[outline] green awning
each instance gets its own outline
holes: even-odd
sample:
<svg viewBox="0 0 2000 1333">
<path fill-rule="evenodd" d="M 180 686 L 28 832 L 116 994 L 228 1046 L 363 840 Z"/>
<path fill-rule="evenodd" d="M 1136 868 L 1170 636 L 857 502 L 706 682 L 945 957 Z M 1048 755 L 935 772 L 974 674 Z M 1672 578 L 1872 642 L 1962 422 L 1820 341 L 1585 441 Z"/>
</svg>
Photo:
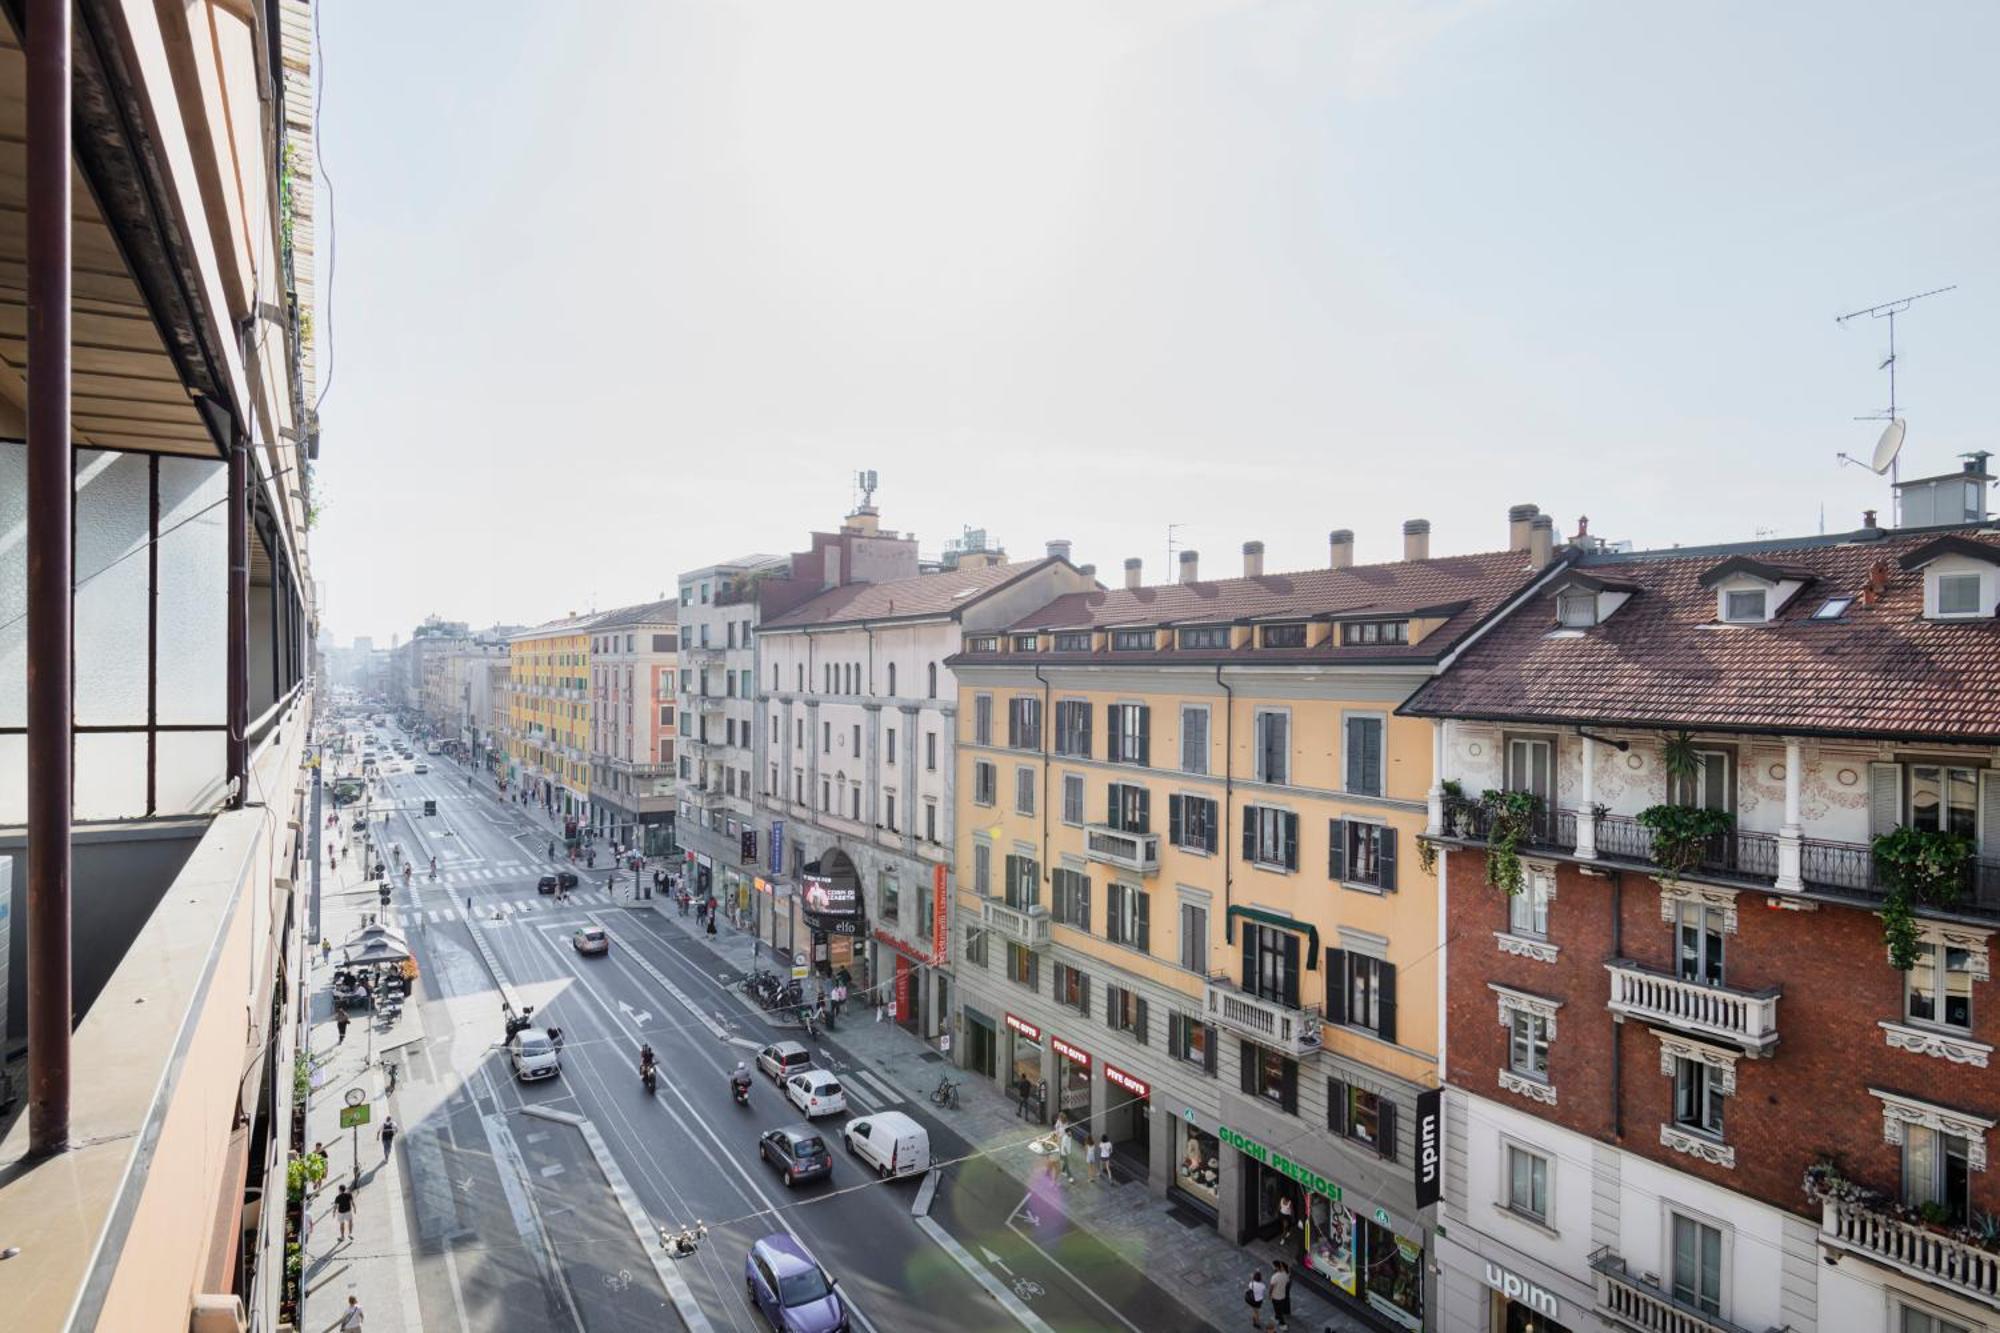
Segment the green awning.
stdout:
<svg viewBox="0 0 2000 1333">
<path fill-rule="evenodd" d="M 1268 910 L 1243 906 L 1230 906 L 1227 911 L 1225 926 L 1225 944 L 1234 944 L 1234 920 L 1239 916 L 1279 929 L 1303 934 L 1307 937 L 1308 945 L 1305 965 L 1307 970 L 1316 970 L 1319 947 L 1319 933 L 1316 926 Z"/>
</svg>

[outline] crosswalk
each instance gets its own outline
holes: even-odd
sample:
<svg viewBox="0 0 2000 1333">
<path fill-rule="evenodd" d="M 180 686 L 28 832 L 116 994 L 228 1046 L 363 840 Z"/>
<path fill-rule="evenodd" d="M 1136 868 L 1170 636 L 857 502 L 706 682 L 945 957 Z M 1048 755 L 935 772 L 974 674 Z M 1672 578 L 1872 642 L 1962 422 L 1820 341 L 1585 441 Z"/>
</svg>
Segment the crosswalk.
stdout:
<svg viewBox="0 0 2000 1333">
<path fill-rule="evenodd" d="M 850 1067 L 838 1073 L 850 1101 L 854 1101 L 857 1089 L 865 1095 L 866 1100 L 881 1107 L 907 1102 L 906 1098 L 884 1079 L 867 1070 L 856 1067 Z"/>
<path fill-rule="evenodd" d="M 460 905 L 436 908 L 393 906 L 382 912 L 383 923 L 395 928 L 468 921 L 486 923 L 498 918 L 504 921 L 554 909 L 599 908 L 616 905 L 622 899 L 604 890 L 573 890 L 561 904 L 551 895 L 541 895 L 520 900 L 481 900 L 468 912 Z"/>
</svg>

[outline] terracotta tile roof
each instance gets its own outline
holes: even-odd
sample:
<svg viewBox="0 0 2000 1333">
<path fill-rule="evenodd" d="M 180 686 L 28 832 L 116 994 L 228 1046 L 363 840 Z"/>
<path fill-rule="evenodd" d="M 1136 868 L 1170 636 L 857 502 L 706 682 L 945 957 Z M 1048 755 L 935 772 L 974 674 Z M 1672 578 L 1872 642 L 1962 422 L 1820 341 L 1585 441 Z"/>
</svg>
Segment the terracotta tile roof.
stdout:
<svg viewBox="0 0 2000 1333">
<path fill-rule="evenodd" d="M 600 614 L 591 624 L 592 629 L 606 629 L 642 625 L 676 624 L 679 605 L 677 598 L 613 609 Z"/>
<path fill-rule="evenodd" d="M 1713 549 L 1583 557 L 1579 569 L 1639 587 L 1603 624 L 1578 632 L 1556 632 L 1554 596 L 1560 577 L 1490 630 L 1401 707 L 1408 714 L 1492 720 L 1651 725 L 1741 732 L 1839 735 L 1885 739 L 2000 740 L 2000 620 L 1926 621 L 1923 571 L 1901 567 L 1901 558 L 1936 543 L 1941 530 L 1928 529 L 1857 541 L 1861 534 Z M 1812 583 L 1765 625 L 1718 626 L 1715 592 L 1702 585 L 1706 573 L 1742 556 L 1812 576 Z M 2000 555 L 2000 532 L 1967 527 L 1951 534 Z M 1843 616 L 1815 620 L 1815 610 L 1834 597 L 1854 598 Z M 1871 573 L 1884 584 L 1879 600 L 1864 604 Z"/>
<path fill-rule="evenodd" d="M 762 631 L 878 620 L 932 616 L 956 611 L 978 602 L 982 597 L 1052 562 L 1048 558 L 967 569 L 957 569 L 876 583 L 849 584 L 830 589 L 790 611 L 763 624 Z"/>
</svg>

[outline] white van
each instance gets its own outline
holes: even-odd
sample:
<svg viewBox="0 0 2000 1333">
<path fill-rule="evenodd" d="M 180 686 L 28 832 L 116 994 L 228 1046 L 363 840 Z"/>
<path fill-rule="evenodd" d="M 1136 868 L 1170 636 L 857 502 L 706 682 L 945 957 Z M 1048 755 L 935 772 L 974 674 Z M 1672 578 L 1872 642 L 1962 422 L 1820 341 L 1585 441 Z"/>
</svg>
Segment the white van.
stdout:
<svg viewBox="0 0 2000 1333">
<path fill-rule="evenodd" d="M 842 1132 L 848 1151 L 877 1170 L 882 1177 L 924 1173 L 930 1168 L 930 1148 L 927 1130 L 906 1114 L 895 1111 L 883 1112 L 849 1121 Z"/>
</svg>

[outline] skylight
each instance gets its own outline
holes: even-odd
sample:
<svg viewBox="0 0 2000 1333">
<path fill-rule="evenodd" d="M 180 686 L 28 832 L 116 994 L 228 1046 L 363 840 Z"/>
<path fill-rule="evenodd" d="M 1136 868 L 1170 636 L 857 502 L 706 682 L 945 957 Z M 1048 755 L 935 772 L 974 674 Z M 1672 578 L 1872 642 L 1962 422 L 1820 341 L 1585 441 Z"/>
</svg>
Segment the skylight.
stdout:
<svg viewBox="0 0 2000 1333">
<path fill-rule="evenodd" d="M 1814 612 L 1812 618 L 1816 620 L 1833 620 L 1841 618 L 1854 599 L 1850 597 L 1833 597 L 1825 600 Z"/>
</svg>

